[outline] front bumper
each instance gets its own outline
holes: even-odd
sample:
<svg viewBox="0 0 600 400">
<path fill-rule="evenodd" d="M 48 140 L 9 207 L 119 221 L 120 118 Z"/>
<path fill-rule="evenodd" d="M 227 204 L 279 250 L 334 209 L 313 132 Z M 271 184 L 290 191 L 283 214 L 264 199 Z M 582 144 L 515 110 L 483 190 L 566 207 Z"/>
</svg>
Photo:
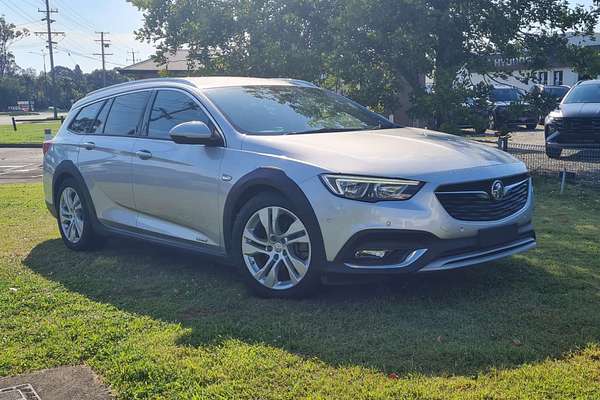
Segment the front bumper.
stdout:
<svg viewBox="0 0 600 400">
<path fill-rule="evenodd" d="M 338 274 L 399 274 L 448 270 L 466 267 L 492 261 L 530 250 L 536 247 L 536 235 L 530 222 L 518 227 L 518 236 L 506 241 L 501 240 L 493 245 L 482 246 L 479 236 L 457 239 L 441 239 L 427 232 L 409 231 L 380 231 L 376 230 L 361 232 L 351 239 L 344 247 L 334 262 L 328 263 L 324 272 Z M 395 243 L 397 248 L 402 254 L 393 264 L 360 265 L 352 260 L 354 252 L 358 249 L 366 247 L 375 243 L 380 244 L 385 243 L 389 246 Z"/>
<path fill-rule="evenodd" d="M 582 132 L 576 131 L 575 132 L 558 129 L 553 125 L 547 125 L 545 131 L 545 136 L 546 146 L 550 148 L 561 149 L 584 150 L 596 150 L 600 149 L 600 132 L 593 132 L 593 133 L 581 131 Z"/>
<path fill-rule="evenodd" d="M 318 220 L 322 235 L 327 261 L 335 264 L 346 245 L 362 233 L 375 231 L 388 232 L 409 232 L 426 233 L 430 235 L 428 239 L 437 238 L 441 240 L 469 240 L 478 236 L 481 230 L 511 225 L 526 226 L 532 219 L 534 198 L 532 185 L 530 185 L 527 202 L 522 209 L 507 217 L 496 221 L 468 221 L 455 219 L 449 214 L 440 202 L 435 192 L 441 185 L 485 179 L 495 179 L 500 176 L 508 176 L 525 173 L 525 167 L 520 163 L 496 165 L 474 169 L 456 170 L 414 178 L 427 182 L 420 192 L 408 201 L 371 203 L 342 199 L 332 195 L 318 178 L 303 182 L 302 187 L 308 198 Z M 410 235 L 401 239 L 413 240 Z"/>
</svg>

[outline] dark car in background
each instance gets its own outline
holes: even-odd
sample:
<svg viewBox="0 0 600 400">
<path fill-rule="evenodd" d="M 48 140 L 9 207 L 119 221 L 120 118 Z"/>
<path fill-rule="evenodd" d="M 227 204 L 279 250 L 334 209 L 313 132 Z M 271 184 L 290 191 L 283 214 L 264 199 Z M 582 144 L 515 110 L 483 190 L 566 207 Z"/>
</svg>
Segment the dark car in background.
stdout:
<svg viewBox="0 0 600 400">
<path fill-rule="evenodd" d="M 489 115 L 489 128 L 493 130 L 500 130 L 504 127 L 513 128 L 519 126 L 524 126 L 528 129 L 536 129 L 539 117 L 533 108 L 525 100 L 525 93 L 517 88 L 509 86 L 493 86 L 490 92 L 490 98 L 492 105 Z"/>
<path fill-rule="evenodd" d="M 577 83 L 567 94 L 557 109 L 549 114 L 545 121 L 545 138 L 547 155 L 552 158 L 559 158 L 564 149 L 587 150 L 595 149 L 600 150 L 600 80 L 591 80 Z"/>
</svg>

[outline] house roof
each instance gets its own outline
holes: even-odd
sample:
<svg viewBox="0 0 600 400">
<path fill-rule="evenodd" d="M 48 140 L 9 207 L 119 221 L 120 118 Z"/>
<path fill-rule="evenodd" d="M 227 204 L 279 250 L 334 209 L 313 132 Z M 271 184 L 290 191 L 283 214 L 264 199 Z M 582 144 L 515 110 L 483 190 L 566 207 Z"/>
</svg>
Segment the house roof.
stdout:
<svg viewBox="0 0 600 400">
<path fill-rule="evenodd" d="M 165 54 L 167 62 L 163 64 L 160 64 L 151 59 L 149 59 L 121 68 L 121 71 L 126 72 L 156 72 L 161 70 L 178 71 L 186 71 L 190 70 L 188 62 L 189 50 L 185 49 L 179 49 L 173 54 L 169 53 Z"/>
</svg>

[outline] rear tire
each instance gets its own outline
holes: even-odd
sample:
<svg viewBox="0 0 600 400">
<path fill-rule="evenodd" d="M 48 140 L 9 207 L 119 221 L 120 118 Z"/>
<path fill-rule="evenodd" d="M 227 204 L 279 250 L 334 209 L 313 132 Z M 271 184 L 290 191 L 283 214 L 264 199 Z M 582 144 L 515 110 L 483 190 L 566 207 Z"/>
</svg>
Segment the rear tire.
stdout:
<svg viewBox="0 0 600 400">
<path fill-rule="evenodd" d="M 68 178 L 62 182 L 59 188 L 56 199 L 57 209 L 57 218 L 59 230 L 64 243 L 69 249 L 77 251 L 84 251 L 94 249 L 103 244 L 105 238 L 95 233 L 92 223 L 90 206 L 87 202 L 81 185 L 74 179 Z"/>
<path fill-rule="evenodd" d="M 529 130 L 535 130 L 537 128 L 537 124 L 527 124 L 526 127 Z"/>
<path fill-rule="evenodd" d="M 282 195 L 266 192 L 258 195 L 246 203 L 239 212 L 234 222 L 231 253 L 249 289 L 259 297 L 278 298 L 301 298 L 310 295 L 319 287 L 321 280 L 320 266 L 324 261 L 318 250 L 318 234 L 311 229 L 306 213 L 298 209 Z"/>
<path fill-rule="evenodd" d="M 550 146 L 546 145 L 546 153 L 548 157 L 554 159 L 558 159 L 560 158 L 562 153 L 562 149 L 558 148 L 548 147 Z"/>
</svg>

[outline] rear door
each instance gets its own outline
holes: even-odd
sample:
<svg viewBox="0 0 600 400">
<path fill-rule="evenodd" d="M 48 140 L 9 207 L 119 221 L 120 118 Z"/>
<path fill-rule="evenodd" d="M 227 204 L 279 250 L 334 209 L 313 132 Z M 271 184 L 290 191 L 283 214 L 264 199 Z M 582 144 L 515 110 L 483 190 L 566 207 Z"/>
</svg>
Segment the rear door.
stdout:
<svg viewBox="0 0 600 400">
<path fill-rule="evenodd" d="M 121 95 L 105 101 L 96 119 L 81 142 L 81 148 L 78 161 L 79 169 L 83 176 L 92 197 L 98 218 L 103 222 L 111 225 L 135 227 L 137 215 L 134 209 L 132 179 L 132 169 L 133 147 L 136 135 L 139 131 L 151 92 L 147 91 L 140 91 Z"/>
<path fill-rule="evenodd" d="M 161 89 L 156 92 L 148 116 L 147 127 L 141 137 L 136 140 L 134 148 L 136 155 L 133 160 L 133 182 L 135 205 L 138 212 L 138 228 L 172 238 L 213 246 L 219 246 L 221 224 L 217 207 L 218 202 L 221 164 L 224 148 L 199 145 L 176 144 L 170 139 L 169 132 L 174 126 L 185 122 L 202 121 L 215 128 L 202 105 L 190 93 L 177 89 Z"/>
</svg>

